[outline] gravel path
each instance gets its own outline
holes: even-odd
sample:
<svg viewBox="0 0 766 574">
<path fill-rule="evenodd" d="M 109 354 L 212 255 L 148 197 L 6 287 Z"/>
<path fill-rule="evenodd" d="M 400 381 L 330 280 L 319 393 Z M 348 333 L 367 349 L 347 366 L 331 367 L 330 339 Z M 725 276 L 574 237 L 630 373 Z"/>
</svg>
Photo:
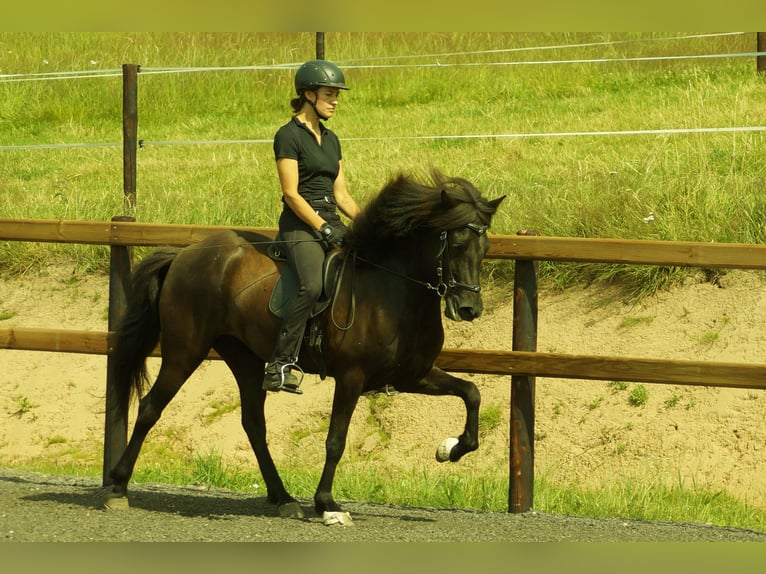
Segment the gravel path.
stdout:
<svg viewBox="0 0 766 574">
<path fill-rule="evenodd" d="M 513 542 L 658 541 L 766 541 L 766 532 L 692 524 L 664 523 L 557 516 L 536 512 L 515 515 L 508 513 L 397 507 L 346 501 L 344 505 L 355 521 L 353 526 L 324 526 L 320 517 L 314 515 L 310 500 L 301 500 L 307 518 L 299 520 L 278 518 L 274 507 L 260 497 L 231 491 L 161 485 L 131 484 L 131 509 L 123 511 L 103 511 L 100 480 L 0 469 L 0 541 L 173 541 L 358 542 L 399 541 L 422 542 L 451 541 Z"/>
</svg>

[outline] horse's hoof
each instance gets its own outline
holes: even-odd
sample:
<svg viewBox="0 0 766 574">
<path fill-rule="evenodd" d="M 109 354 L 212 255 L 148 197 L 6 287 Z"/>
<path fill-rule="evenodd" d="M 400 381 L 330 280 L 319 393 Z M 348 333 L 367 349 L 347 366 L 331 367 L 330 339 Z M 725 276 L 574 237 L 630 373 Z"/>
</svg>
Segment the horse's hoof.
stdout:
<svg viewBox="0 0 766 574">
<path fill-rule="evenodd" d="M 125 496 L 107 496 L 104 501 L 104 508 L 107 510 L 129 510 L 129 505 L 128 498 Z"/>
<path fill-rule="evenodd" d="M 323 523 L 328 526 L 338 525 L 345 526 L 353 526 L 353 521 L 349 513 L 345 512 L 333 511 L 334 512 L 325 511 L 323 514 Z"/>
<path fill-rule="evenodd" d="M 446 437 L 442 442 L 437 449 L 436 454 L 436 460 L 439 462 L 446 462 L 450 460 L 451 453 L 454 448 L 459 442 L 458 438 L 452 437 Z"/>
<path fill-rule="evenodd" d="M 278 513 L 280 517 L 285 518 L 303 518 L 304 514 L 300 505 L 298 502 L 293 501 L 288 503 L 283 504 L 278 507 Z"/>
</svg>

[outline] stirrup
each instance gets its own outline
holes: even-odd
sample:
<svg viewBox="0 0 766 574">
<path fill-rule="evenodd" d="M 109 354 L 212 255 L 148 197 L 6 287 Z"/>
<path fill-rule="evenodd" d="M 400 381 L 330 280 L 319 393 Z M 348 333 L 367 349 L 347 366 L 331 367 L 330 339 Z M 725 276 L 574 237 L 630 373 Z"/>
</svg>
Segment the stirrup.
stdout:
<svg viewBox="0 0 766 574">
<path fill-rule="evenodd" d="M 304 376 L 303 370 L 295 363 L 287 363 L 282 365 L 277 373 L 266 373 L 264 379 L 262 386 L 263 390 L 275 392 L 283 391 L 295 394 L 303 394 L 303 391 L 299 388 Z M 289 371 L 294 368 L 301 373 L 300 378 L 296 377 Z M 269 380 L 265 379 L 274 375 L 279 375 L 279 381 Z M 288 378 L 295 379 L 297 383 L 287 382 Z"/>
<path fill-rule="evenodd" d="M 384 394 L 389 397 L 394 396 L 399 394 L 399 390 L 398 392 L 393 385 L 387 384 L 385 386 L 379 389 L 375 389 L 368 391 L 362 393 L 361 396 L 370 396 L 375 395 Z"/>
</svg>

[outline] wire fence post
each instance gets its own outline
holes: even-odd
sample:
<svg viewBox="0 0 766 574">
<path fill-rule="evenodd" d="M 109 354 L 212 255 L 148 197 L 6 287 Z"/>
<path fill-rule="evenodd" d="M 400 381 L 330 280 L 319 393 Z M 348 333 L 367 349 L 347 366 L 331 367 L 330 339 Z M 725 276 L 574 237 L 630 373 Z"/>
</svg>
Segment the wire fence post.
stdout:
<svg viewBox="0 0 766 574">
<path fill-rule="evenodd" d="M 535 411 L 535 386 L 536 380 L 534 376 L 512 375 L 511 380 L 510 431 L 508 512 L 513 513 L 527 512 L 532 508 L 534 489 L 534 433 Z M 522 351 L 533 352 L 537 350 L 538 295 L 537 290 L 537 270 L 538 264 L 535 260 L 517 259 L 515 263 L 514 289 L 513 328 L 512 347 L 514 351 Z M 533 231 L 519 231 L 516 235 L 540 235 Z"/>
<path fill-rule="evenodd" d="M 316 32 L 316 59 L 325 59 L 325 32 Z"/>
<path fill-rule="evenodd" d="M 138 114 L 137 105 L 137 76 L 141 66 L 134 64 L 124 64 L 122 68 L 123 72 L 123 170 L 124 204 L 127 215 L 131 216 L 135 215 L 136 201 L 136 165 L 138 140 L 137 135 Z"/>
</svg>

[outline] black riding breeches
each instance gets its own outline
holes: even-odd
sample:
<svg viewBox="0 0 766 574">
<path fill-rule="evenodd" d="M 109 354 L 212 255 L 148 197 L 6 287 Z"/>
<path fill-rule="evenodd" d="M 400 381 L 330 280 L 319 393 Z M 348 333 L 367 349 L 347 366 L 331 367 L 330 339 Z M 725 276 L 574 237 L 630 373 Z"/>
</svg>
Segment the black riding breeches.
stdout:
<svg viewBox="0 0 766 574">
<path fill-rule="evenodd" d="M 297 359 L 303 335 L 313 307 L 321 295 L 322 287 L 322 273 L 325 251 L 316 234 L 307 229 L 281 230 L 281 239 L 285 242 L 284 247 L 288 263 L 296 274 L 298 285 L 298 293 L 290 305 L 280 328 L 275 348 L 270 362 L 291 363 Z"/>
</svg>

